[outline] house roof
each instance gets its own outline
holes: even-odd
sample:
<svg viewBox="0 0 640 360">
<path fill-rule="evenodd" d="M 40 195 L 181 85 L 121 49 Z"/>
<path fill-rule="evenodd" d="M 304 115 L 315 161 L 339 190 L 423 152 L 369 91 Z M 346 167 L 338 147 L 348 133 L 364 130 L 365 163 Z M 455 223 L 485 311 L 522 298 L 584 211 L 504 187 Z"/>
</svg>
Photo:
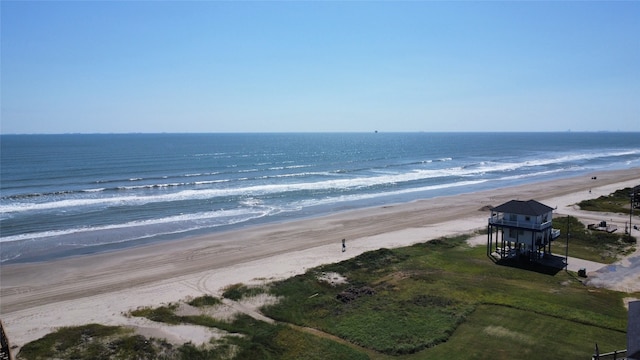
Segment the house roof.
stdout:
<svg viewBox="0 0 640 360">
<path fill-rule="evenodd" d="M 533 200 L 524 201 L 518 200 L 512 200 L 503 204 L 493 208 L 491 210 L 495 212 L 510 213 L 535 216 L 546 214 L 554 209 L 537 201 Z"/>
</svg>

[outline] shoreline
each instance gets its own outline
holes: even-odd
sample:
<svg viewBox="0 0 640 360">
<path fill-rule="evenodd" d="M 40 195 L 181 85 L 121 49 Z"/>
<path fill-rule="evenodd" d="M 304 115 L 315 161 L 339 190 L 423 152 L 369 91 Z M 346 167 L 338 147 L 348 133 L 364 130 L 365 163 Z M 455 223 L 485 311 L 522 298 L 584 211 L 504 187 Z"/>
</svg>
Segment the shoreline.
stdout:
<svg viewBox="0 0 640 360">
<path fill-rule="evenodd" d="M 387 201 L 381 201 L 385 196 L 378 197 L 375 201 L 360 200 L 360 204 L 352 203 L 338 207 L 339 203 L 325 206 L 321 205 L 301 214 L 293 212 L 258 218 L 236 224 L 228 224 L 217 227 L 196 229 L 184 232 L 149 234 L 136 238 L 129 239 L 126 234 L 119 240 L 111 241 L 107 239 L 101 241 L 99 235 L 94 235 L 91 231 L 87 233 L 80 231 L 73 240 L 63 237 L 59 238 L 55 236 L 32 239 L 24 239 L 0 242 L 3 258 L 0 262 L 0 266 L 5 265 L 37 263 L 53 261 L 81 256 L 89 256 L 118 251 L 127 251 L 134 248 L 194 239 L 232 232 L 241 231 L 257 227 L 309 220 L 356 211 L 364 211 L 374 208 L 407 204 L 431 199 L 435 199 L 521 187 L 525 187 L 542 182 L 552 182 L 585 176 L 592 174 L 630 170 L 614 168 L 606 170 L 595 170 L 591 172 L 580 171 L 576 173 L 569 171 L 561 175 L 555 174 L 546 180 L 536 177 L 525 182 L 512 180 L 502 180 L 502 186 L 496 187 L 498 183 L 490 182 L 461 186 L 454 186 L 447 189 L 463 189 L 436 194 L 431 193 L 427 194 L 417 193 L 412 197 L 393 195 L 386 195 Z"/>
<path fill-rule="evenodd" d="M 84 255 L 41 262 L 0 265 L 0 313 L 11 343 L 20 346 L 62 326 L 70 326 L 96 322 L 107 325 L 125 325 L 130 321 L 122 314 L 141 306 L 156 306 L 203 294 L 219 294 L 222 287 L 236 283 L 261 283 L 292 276 L 319 265 L 343 260 L 373 249 L 405 246 L 441 237 L 464 233 L 486 226 L 488 212 L 481 209 L 514 199 L 525 200 L 534 199 L 556 208 L 555 213 L 563 215 L 575 210 L 569 206 L 582 200 L 608 194 L 620 188 L 640 184 L 640 168 L 608 171 L 505 188 L 346 211 L 323 216 L 254 226 L 201 236 L 88 255 Z M 341 239 L 346 239 L 346 252 L 341 252 Z"/>
</svg>

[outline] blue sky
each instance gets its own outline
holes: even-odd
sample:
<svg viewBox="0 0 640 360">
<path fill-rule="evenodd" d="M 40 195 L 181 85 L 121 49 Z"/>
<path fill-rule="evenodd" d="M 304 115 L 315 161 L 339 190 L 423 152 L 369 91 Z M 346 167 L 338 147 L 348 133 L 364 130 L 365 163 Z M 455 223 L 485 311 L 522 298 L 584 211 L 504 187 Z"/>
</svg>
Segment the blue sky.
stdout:
<svg viewBox="0 0 640 360">
<path fill-rule="evenodd" d="M 640 131 L 640 1 L 578 2 L 464 2 L 396 1 L 230 2 L 208 1 L 180 2 L 142 1 L 61 2 L 1 1 L 1 133 L 220 132 L 374 131 Z"/>
</svg>

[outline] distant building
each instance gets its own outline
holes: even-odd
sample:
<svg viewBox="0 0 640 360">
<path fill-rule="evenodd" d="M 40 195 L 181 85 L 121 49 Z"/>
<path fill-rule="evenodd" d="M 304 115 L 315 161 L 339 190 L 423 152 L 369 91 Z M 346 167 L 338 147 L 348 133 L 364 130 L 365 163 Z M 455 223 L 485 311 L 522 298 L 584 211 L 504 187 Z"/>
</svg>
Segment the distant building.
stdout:
<svg viewBox="0 0 640 360">
<path fill-rule="evenodd" d="M 552 228 L 552 208 L 534 200 L 523 201 L 512 200 L 491 209 L 491 215 L 488 222 L 487 256 L 496 253 L 502 258 L 516 257 L 536 261 L 545 255 L 551 253 L 551 242 L 560 236 L 560 230 Z"/>
</svg>

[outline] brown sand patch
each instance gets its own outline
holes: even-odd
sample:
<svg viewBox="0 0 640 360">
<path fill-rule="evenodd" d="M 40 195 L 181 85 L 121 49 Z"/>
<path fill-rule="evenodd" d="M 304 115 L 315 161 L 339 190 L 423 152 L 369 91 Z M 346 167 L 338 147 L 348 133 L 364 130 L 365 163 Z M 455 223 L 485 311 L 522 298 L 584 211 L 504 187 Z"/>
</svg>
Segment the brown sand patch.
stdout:
<svg viewBox="0 0 640 360">
<path fill-rule="evenodd" d="M 534 344 L 536 340 L 529 336 L 518 332 L 512 331 L 503 327 L 499 326 L 487 326 L 484 330 L 485 333 L 491 336 L 501 337 L 507 339 L 516 341 L 530 345 Z"/>
</svg>

